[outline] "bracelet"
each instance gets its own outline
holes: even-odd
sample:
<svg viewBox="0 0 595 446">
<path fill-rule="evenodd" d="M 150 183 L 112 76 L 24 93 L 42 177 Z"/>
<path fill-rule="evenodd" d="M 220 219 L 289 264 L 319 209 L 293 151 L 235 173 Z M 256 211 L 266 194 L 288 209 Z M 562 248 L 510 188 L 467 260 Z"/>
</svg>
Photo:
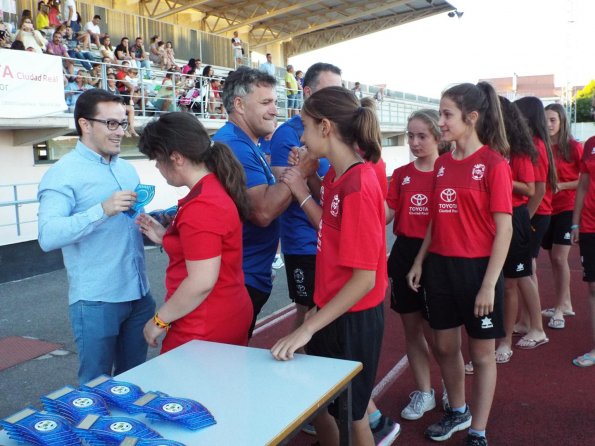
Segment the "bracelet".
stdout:
<svg viewBox="0 0 595 446">
<path fill-rule="evenodd" d="M 579 229 L 581 227 L 577 224 L 574 224 L 570 226 L 571 230 L 575 229 Z"/>
<path fill-rule="evenodd" d="M 304 208 L 303 207 L 308 200 L 313 198 L 311 194 L 309 195 L 301 202 L 300 207 L 300 208 Z"/>
<path fill-rule="evenodd" d="M 153 323 L 157 326 L 162 329 L 164 329 L 167 331 L 171 327 L 171 323 L 167 323 L 160 319 L 158 315 L 158 313 L 156 313 L 153 318 Z"/>
</svg>

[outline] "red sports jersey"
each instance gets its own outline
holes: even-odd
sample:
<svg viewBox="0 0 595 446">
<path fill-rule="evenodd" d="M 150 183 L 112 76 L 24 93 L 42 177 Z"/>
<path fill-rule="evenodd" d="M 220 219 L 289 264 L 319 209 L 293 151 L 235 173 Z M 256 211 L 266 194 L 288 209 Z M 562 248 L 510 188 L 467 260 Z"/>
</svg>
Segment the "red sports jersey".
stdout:
<svg viewBox="0 0 595 446">
<path fill-rule="evenodd" d="M 431 202 L 432 238 L 429 251 L 443 256 L 469 258 L 490 257 L 496 229 L 492 213 L 512 213 L 512 183 L 511 172 L 507 162 L 502 156 L 487 146 L 484 146 L 463 160 L 455 160 L 450 152 L 439 157 L 434 166 L 435 179 L 433 197 Z"/>
<path fill-rule="evenodd" d="M 368 163 L 357 165 L 351 168 L 335 181 L 335 171 L 331 168 L 324 177 L 321 189 L 322 216 L 318 233 L 314 301 L 318 307 L 324 307 L 342 288 L 352 276 L 354 269 L 372 270 L 376 272 L 376 279 L 374 288 L 352 307 L 349 312 L 360 311 L 374 307 L 383 301 L 387 285 L 384 199 L 374 170 Z"/>
<path fill-rule="evenodd" d="M 552 191 L 548 183 L 549 161 L 545 144 L 540 138 L 534 136 L 533 139 L 534 144 L 538 152 L 538 159 L 536 164 L 534 164 L 534 170 L 535 182 L 542 182 L 546 184 L 546 189 L 545 194 L 539 206 L 536 211 L 536 214 L 541 215 L 552 215 L 552 209 L 551 203 L 552 199 Z"/>
<path fill-rule="evenodd" d="M 432 195 L 434 176 L 433 171 L 419 171 L 413 162 L 395 169 L 393 173 L 386 201 L 389 207 L 395 211 L 393 234 L 424 239 L 430 219 L 430 199 Z"/>
<path fill-rule="evenodd" d="M 589 186 L 584 198 L 583 208 L 582 209 L 580 223 L 580 232 L 585 233 L 595 233 L 595 136 L 586 141 L 584 155 L 581 164 L 581 173 L 588 174 L 589 176 Z"/>
<path fill-rule="evenodd" d="M 373 168 L 377 176 L 381 189 L 383 195 L 383 199 L 386 199 L 388 191 L 388 181 L 386 173 L 386 164 L 381 157 L 377 163 L 368 162 Z"/>
<path fill-rule="evenodd" d="M 535 176 L 533 164 L 530 157 L 526 156 L 516 156 L 512 155 L 509 162 L 513 181 L 525 183 L 535 183 Z M 515 207 L 528 203 L 529 197 L 525 195 L 517 194 L 512 194 L 512 206 Z"/>
<path fill-rule="evenodd" d="M 570 182 L 578 179 L 581 159 L 583 155 L 583 148 L 581 144 L 574 140 L 570 140 L 570 162 L 566 161 L 558 152 L 558 146 L 554 145 L 553 149 L 554 157 L 558 179 L 558 183 Z M 565 211 L 573 210 L 576 194 L 576 189 L 560 191 L 554 194 L 552 200 L 552 214 L 558 214 Z"/>
<path fill-rule="evenodd" d="M 172 349 L 190 340 L 195 339 L 242 345 L 248 345 L 248 332 L 252 318 L 252 304 L 244 284 L 244 277 L 242 269 L 242 225 L 235 205 L 215 175 L 210 174 L 199 181 L 192 189 L 187 196 L 178 202 L 179 209 L 174 221 L 169 227 L 163 239 L 163 246 L 170 259 L 166 274 L 167 301 L 188 275 L 185 262 L 201 260 L 221 256 L 221 262 L 219 276 L 213 290 L 195 310 L 174 322 L 163 341 L 162 353 Z"/>
</svg>

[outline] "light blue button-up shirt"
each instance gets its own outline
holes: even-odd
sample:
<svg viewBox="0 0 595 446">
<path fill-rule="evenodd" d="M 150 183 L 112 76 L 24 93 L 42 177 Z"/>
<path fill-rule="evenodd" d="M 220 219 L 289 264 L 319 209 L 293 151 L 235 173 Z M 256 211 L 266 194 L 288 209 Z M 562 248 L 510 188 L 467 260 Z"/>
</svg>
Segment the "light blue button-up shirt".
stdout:
<svg viewBox="0 0 595 446">
<path fill-rule="evenodd" d="M 79 140 L 74 150 L 63 157 L 46 172 L 39 186 L 38 197 L 40 203 L 38 217 L 39 243 L 44 252 L 61 248 L 69 282 L 69 305 L 81 300 L 112 302 L 124 302 L 138 299 L 147 294 L 149 289 L 146 273 L 142 236 L 133 218 L 125 213 L 119 213 L 111 217 L 104 214 L 101 204 L 115 192 L 122 190 L 134 190 L 139 183 L 139 178 L 132 164 L 113 155 L 109 163 L 100 155 L 90 149 Z"/>
</svg>

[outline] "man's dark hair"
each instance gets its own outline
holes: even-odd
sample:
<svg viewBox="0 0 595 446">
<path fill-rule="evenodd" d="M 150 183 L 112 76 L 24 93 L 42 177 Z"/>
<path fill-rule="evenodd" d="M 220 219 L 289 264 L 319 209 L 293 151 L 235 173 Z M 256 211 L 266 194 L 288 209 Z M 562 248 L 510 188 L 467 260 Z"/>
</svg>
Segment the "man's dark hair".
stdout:
<svg viewBox="0 0 595 446">
<path fill-rule="evenodd" d="M 97 19 L 101 20 L 101 16 L 99 15 L 94 15 L 93 19 Z"/>
<path fill-rule="evenodd" d="M 276 84 L 276 79 L 268 73 L 242 66 L 227 76 L 222 94 L 222 98 L 225 109 L 228 113 L 232 113 L 234 110 L 233 102 L 236 97 L 243 97 L 252 92 L 254 86 L 267 86 L 274 87 Z"/>
<path fill-rule="evenodd" d="M 331 72 L 341 76 L 342 73 L 340 68 L 332 64 L 319 62 L 309 67 L 304 77 L 303 82 L 303 86 L 306 87 L 307 86 L 314 90 L 315 89 L 319 79 L 320 73 L 325 72 Z"/>
<path fill-rule="evenodd" d="M 97 113 L 97 104 L 105 102 L 112 102 L 124 105 L 124 101 L 122 97 L 114 95 L 107 91 L 102 89 L 90 89 L 81 94 L 77 100 L 74 111 L 74 116 L 76 129 L 79 136 L 82 136 L 81 128 L 78 122 L 80 118 L 94 118 Z"/>
</svg>

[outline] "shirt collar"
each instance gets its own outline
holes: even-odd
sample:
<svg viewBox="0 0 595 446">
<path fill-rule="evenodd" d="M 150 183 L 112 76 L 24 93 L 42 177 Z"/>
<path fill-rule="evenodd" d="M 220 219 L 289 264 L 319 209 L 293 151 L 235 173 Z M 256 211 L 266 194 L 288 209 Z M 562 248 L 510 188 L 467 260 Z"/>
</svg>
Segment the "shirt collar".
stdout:
<svg viewBox="0 0 595 446">
<path fill-rule="evenodd" d="M 109 163 L 105 161 L 104 157 L 92 150 L 87 146 L 79 139 L 75 147 L 75 151 L 84 158 L 93 161 L 98 162 L 101 164 L 115 164 L 118 158 L 118 155 L 112 155 Z"/>
</svg>

